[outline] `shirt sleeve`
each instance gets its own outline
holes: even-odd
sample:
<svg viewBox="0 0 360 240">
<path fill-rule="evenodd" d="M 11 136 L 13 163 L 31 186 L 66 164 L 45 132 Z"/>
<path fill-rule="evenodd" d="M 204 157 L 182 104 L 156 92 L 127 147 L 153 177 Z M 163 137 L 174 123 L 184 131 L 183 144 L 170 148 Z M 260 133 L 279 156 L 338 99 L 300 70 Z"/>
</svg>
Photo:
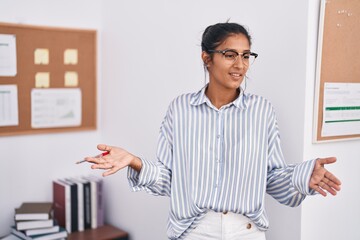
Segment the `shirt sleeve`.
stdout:
<svg viewBox="0 0 360 240">
<path fill-rule="evenodd" d="M 281 148 L 279 131 L 274 110 L 271 114 L 268 127 L 268 164 L 267 187 L 267 193 L 281 203 L 293 207 L 298 206 L 304 200 L 306 196 L 315 194 L 315 191 L 309 188 L 309 183 L 316 159 L 303 162 L 299 164 L 288 165 L 285 163 Z"/>
<path fill-rule="evenodd" d="M 172 142 L 172 113 L 170 106 L 161 126 L 160 131 L 157 150 L 157 161 L 153 162 L 143 158 L 141 158 L 142 163 L 142 167 L 140 172 L 138 172 L 133 169 L 129 167 L 128 170 L 128 180 L 131 187 L 133 191 L 137 191 L 144 190 L 151 194 L 155 195 L 170 196 L 171 190 L 171 181 L 172 171 L 171 171 L 173 155 Z"/>
</svg>

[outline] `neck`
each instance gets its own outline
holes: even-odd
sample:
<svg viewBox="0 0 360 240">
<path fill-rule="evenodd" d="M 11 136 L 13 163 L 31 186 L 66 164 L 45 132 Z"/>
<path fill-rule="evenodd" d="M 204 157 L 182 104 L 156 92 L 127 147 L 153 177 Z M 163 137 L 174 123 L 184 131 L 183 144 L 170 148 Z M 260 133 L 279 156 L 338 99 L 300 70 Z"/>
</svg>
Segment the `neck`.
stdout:
<svg viewBox="0 0 360 240">
<path fill-rule="evenodd" d="M 240 89 L 227 89 L 223 88 L 221 89 L 213 87 L 210 83 L 206 88 L 205 93 L 205 94 L 209 99 L 214 106 L 218 109 L 219 109 L 223 106 L 233 101 L 238 97 L 240 93 Z"/>
</svg>

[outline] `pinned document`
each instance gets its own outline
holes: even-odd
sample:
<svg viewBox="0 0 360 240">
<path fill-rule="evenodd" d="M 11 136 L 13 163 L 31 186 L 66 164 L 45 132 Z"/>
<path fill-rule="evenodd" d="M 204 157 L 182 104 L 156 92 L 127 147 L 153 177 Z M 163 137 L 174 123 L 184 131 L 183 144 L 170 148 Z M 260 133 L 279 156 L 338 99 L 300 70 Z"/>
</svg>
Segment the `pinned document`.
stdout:
<svg viewBox="0 0 360 240">
<path fill-rule="evenodd" d="M 15 76 L 17 73 L 17 66 L 16 47 L 16 37 L 15 35 L 7 34 L 0 34 L 0 76 Z"/>
<path fill-rule="evenodd" d="M 34 63 L 38 65 L 48 65 L 49 63 L 49 50 L 47 49 L 41 48 L 37 48 L 39 49 L 35 49 L 34 56 Z"/>
<path fill-rule="evenodd" d="M 32 128 L 45 128 L 60 127 L 81 126 L 82 112 L 81 90 L 77 88 L 70 89 L 56 88 L 51 88 L 47 89 L 32 89 L 31 96 L 31 124 Z"/>
<path fill-rule="evenodd" d="M 65 87 L 77 87 L 78 85 L 78 74 L 77 72 L 73 72 L 67 71 L 69 72 L 65 72 L 65 77 L 64 75 L 65 81 Z"/>
<path fill-rule="evenodd" d="M 1 108 L 0 115 L 0 126 L 14 126 L 19 125 L 18 112 L 18 99 L 17 86 L 15 85 L 0 85 L 0 110 Z"/>
<path fill-rule="evenodd" d="M 352 135 L 356 134 L 360 134 L 360 83 L 325 83 L 324 88 L 324 102 L 322 130 L 321 136 L 325 137 L 332 136 Z"/>
<path fill-rule="evenodd" d="M 76 49 L 66 49 L 64 52 L 64 64 L 67 65 L 74 65 L 78 64 L 78 50 Z"/>
<path fill-rule="evenodd" d="M 37 72 L 35 76 L 35 87 L 38 88 L 49 88 L 50 86 L 50 73 L 48 72 Z"/>
</svg>

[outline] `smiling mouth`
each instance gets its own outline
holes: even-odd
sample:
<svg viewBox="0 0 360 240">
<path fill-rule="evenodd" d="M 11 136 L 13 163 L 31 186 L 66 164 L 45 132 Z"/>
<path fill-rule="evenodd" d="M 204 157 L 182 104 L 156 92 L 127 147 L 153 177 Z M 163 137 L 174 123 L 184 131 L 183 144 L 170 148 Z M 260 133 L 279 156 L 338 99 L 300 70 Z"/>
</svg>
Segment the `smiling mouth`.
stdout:
<svg viewBox="0 0 360 240">
<path fill-rule="evenodd" d="M 229 74 L 233 77 L 238 77 L 236 78 L 241 77 L 243 76 L 243 75 L 239 73 L 231 73 Z"/>
</svg>

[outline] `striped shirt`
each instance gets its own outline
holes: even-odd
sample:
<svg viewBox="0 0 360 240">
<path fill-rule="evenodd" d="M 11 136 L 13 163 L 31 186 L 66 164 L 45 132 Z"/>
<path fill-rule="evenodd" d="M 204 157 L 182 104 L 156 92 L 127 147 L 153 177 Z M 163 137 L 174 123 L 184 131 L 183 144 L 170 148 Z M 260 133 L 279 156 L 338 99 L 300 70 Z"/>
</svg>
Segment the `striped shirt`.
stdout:
<svg viewBox="0 0 360 240">
<path fill-rule="evenodd" d="M 274 110 L 269 101 L 262 97 L 248 93 L 242 94 L 234 101 L 217 109 L 206 96 L 205 87 L 196 93 L 181 95 L 172 101 L 163 122 L 160 130 L 156 162 L 141 158 L 143 165 L 140 173 L 128 167 L 128 179 L 133 191 L 145 190 L 154 195 L 164 195 L 170 197 L 170 209 L 167 229 L 168 239 L 183 239 L 199 222 L 210 209 L 217 212 L 229 211 L 247 216 L 256 224 L 259 229 L 265 231 L 269 225 L 268 219 L 264 208 L 264 201 L 266 192 L 283 204 L 293 207 L 299 205 L 306 196 L 314 193 L 308 185 L 316 159 L 295 165 L 287 165 L 284 160 L 280 144 L 280 139 L 278 127 Z"/>
</svg>

